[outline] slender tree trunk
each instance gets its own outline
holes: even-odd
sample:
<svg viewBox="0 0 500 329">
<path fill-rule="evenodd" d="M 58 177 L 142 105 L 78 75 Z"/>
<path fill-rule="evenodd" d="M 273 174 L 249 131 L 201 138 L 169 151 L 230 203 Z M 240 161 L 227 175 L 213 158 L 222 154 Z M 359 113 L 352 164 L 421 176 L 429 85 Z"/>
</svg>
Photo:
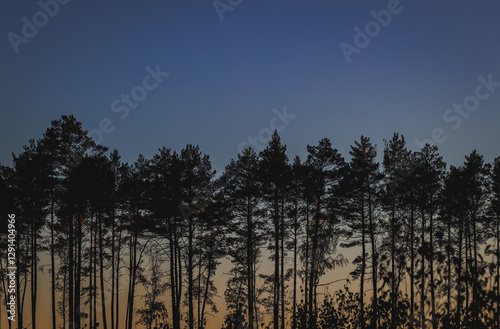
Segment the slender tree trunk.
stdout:
<svg viewBox="0 0 500 329">
<path fill-rule="evenodd" d="M 457 295 L 456 319 L 455 321 L 457 326 L 461 325 L 460 324 L 462 308 L 462 297 L 461 292 L 463 288 L 462 283 L 462 265 L 463 259 L 462 261 L 463 235 L 463 221 L 461 217 L 460 219 L 458 237 L 458 241 L 459 245 L 458 248 L 458 255 L 457 278 L 457 286 L 456 284 Z"/>
<path fill-rule="evenodd" d="M 66 322 L 67 308 L 66 309 L 67 302 L 66 304 L 67 299 L 66 299 L 68 287 L 68 267 L 66 264 L 64 271 L 63 280 L 63 284 L 62 303 L 62 313 L 63 329 L 66 329 Z"/>
<path fill-rule="evenodd" d="M 128 329 L 129 327 L 129 316 L 130 308 L 132 283 L 133 263 L 133 236 L 132 223 L 130 223 L 130 227 L 129 248 L 129 272 L 127 300 L 127 304 L 125 320 L 125 328 Z"/>
<path fill-rule="evenodd" d="M 309 206 L 310 206 L 308 201 L 306 201 L 305 218 L 306 216 L 306 231 L 305 254 L 305 268 L 304 291 L 304 312 L 303 310 L 304 317 L 302 323 L 304 324 L 308 323 L 308 301 L 309 301 L 308 297 L 309 291 L 308 292 L 309 282 L 308 284 L 310 270 L 309 269 L 309 258 L 310 252 L 309 248 L 310 238 L 310 227 L 309 210 Z"/>
<path fill-rule="evenodd" d="M 193 248 L 193 233 L 194 229 L 193 224 L 193 220 L 192 216 L 189 216 L 188 221 L 188 262 L 187 266 L 188 284 L 188 321 L 189 329 L 194 329 L 194 316 L 193 293 L 194 285 L 193 280 L 193 259 L 194 255 Z"/>
<path fill-rule="evenodd" d="M 34 278 L 34 284 L 33 301 L 32 306 L 33 308 L 32 313 L 33 329 L 36 329 L 36 321 L 37 323 L 36 316 L 37 305 L 38 287 L 38 271 L 37 266 L 38 268 L 37 248 L 38 244 L 37 233 L 35 230 L 34 235 L 34 270 L 35 271 Z"/>
<path fill-rule="evenodd" d="M 107 329 L 106 303 L 105 299 L 104 276 L 104 266 L 103 262 L 104 254 L 103 252 L 104 248 L 103 240 L 102 223 L 102 217 L 103 216 L 99 215 L 99 237 L 100 257 L 99 256 L 100 265 L 99 263 L 100 269 L 100 274 L 101 296 L 102 313 L 103 329 Z"/>
<path fill-rule="evenodd" d="M 395 217 L 396 219 L 395 210 L 395 199 L 393 194 L 392 199 L 391 224 L 391 270 L 392 274 L 391 287 L 391 328 L 394 329 L 396 328 L 396 311 L 397 303 L 396 284 L 395 261 L 396 245 L 395 247 L 396 232 Z"/>
<path fill-rule="evenodd" d="M 433 238 L 434 232 L 433 219 L 434 213 L 433 209 L 433 205 L 431 203 L 430 207 L 429 220 L 429 243 L 430 247 L 429 252 L 430 253 L 429 258 L 430 279 L 431 305 L 431 315 L 432 325 L 433 329 L 436 329 L 438 324 L 436 320 L 435 296 L 434 267 L 434 250 L 433 252 L 434 245 Z"/>
<path fill-rule="evenodd" d="M 208 299 L 209 287 L 210 280 L 212 279 L 211 276 L 211 271 L 209 270 L 207 275 L 207 279 L 206 281 L 204 294 L 203 299 L 203 303 L 201 313 L 201 317 L 199 321 L 201 325 L 201 327 L 199 328 L 203 329 L 204 327 L 205 315 L 206 303 Z M 212 261 L 212 260 L 210 257 L 208 267 L 209 269 L 213 266 Z"/>
<path fill-rule="evenodd" d="M 75 323 L 77 329 L 81 328 L 81 308 L 80 304 L 81 286 L 81 273 L 82 253 L 81 255 L 82 249 L 82 233 L 83 217 L 81 214 L 79 217 L 78 229 L 77 246 L 77 260 L 75 290 L 75 311 L 74 309 L 75 317 Z"/>
<path fill-rule="evenodd" d="M 421 316 L 421 325 L 423 329 L 427 328 L 426 327 L 425 308 L 425 217 L 423 208 L 422 206 L 421 213 L 421 249 L 422 247 L 421 254 L 421 262 L 422 260 L 421 269 L 421 310 L 420 308 Z"/>
<path fill-rule="evenodd" d="M 413 202 L 410 206 L 410 247 L 410 306 L 410 328 L 414 328 L 415 314 L 414 315 L 415 309 L 415 303 L 414 298 L 415 294 L 414 290 L 415 284 L 415 254 L 414 250 L 415 244 L 415 224 L 414 207 Z"/>
<path fill-rule="evenodd" d="M 133 247 L 132 264 L 130 282 L 129 297 L 128 295 L 129 302 L 128 311 L 129 309 L 128 316 L 128 329 L 133 329 L 133 315 L 134 309 L 135 289 L 136 273 L 138 265 L 137 256 L 137 251 L 138 235 L 136 232 L 133 236 L 133 244 L 132 249 Z"/>
<path fill-rule="evenodd" d="M 362 258 L 360 278 L 360 323 L 361 329 L 365 329 L 365 316 L 364 295 L 364 286 L 366 266 L 366 239 L 365 234 L 366 232 L 365 221 L 364 190 L 361 193 L 361 236 Z"/>
<path fill-rule="evenodd" d="M 69 244 L 69 252 L 68 250 L 69 258 L 69 276 L 68 274 L 69 280 L 69 329 L 76 329 L 74 323 L 74 242 L 74 234 L 73 232 L 74 220 L 72 217 L 70 225 Z"/>
<path fill-rule="evenodd" d="M 479 290 L 478 283 L 479 285 L 478 270 L 478 257 L 477 252 L 478 248 L 477 243 L 477 237 L 476 230 L 477 218 L 475 211 L 472 217 L 473 235 L 473 247 L 474 257 L 473 280 L 473 324 L 476 329 L 478 322 L 478 308 L 477 304 L 479 301 Z"/>
<path fill-rule="evenodd" d="M 248 299 L 248 329 L 254 329 L 254 303 L 253 270 L 253 231 L 252 214 L 251 210 L 252 208 L 252 204 L 251 197 L 247 197 L 247 271 Z"/>
<path fill-rule="evenodd" d="M 18 254 L 16 258 L 16 264 L 17 272 L 15 277 L 16 293 L 16 300 L 17 306 L 16 311 L 17 315 L 16 320 L 17 318 L 19 328 L 23 328 L 23 315 L 20 294 L 21 296 L 21 285 L 22 265 L 20 261 L 21 255 L 21 251 L 19 238 L 17 238 L 15 242 L 16 246 L 16 251 L 18 251 Z"/>
<path fill-rule="evenodd" d="M 37 234 L 35 224 L 33 218 L 33 223 L 31 231 L 32 231 L 31 240 L 31 287 L 30 291 L 31 295 L 31 315 L 32 329 L 36 329 L 36 317 L 37 295 L 37 272 L 38 274 L 37 267 Z"/>
<path fill-rule="evenodd" d="M 284 201 L 282 198 L 281 203 L 280 229 L 281 251 L 281 273 L 280 277 L 281 284 L 280 282 L 281 292 L 281 329 L 285 329 L 285 292 L 284 269 L 284 252 L 285 254 L 284 245 L 285 236 L 284 213 Z"/>
<path fill-rule="evenodd" d="M 91 274 L 89 275 L 93 276 L 92 296 L 93 302 L 94 317 L 93 318 L 93 327 L 96 328 L 97 326 L 97 269 L 98 265 L 97 254 L 97 247 L 98 243 L 97 234 L 97 229 L 95 225 L 94 228 L 94 233 L 92 245 L 93 245 L 93 270 Z"/>
<path fill-rule="evenodd" d="M 93 296 L 94 298 L 93 291 L 93 274 L 95 270 L 94 267 L 94 258 L 93 260 L 94 252 L 94 242 L 93 217 L 91 217 L 90 234 L 90 251 L 89 274 L 89 309 L 90 307 L 89 314 L 89 328 L 93 328 L 94 326 L 94 311 Z"/>
<path fill-rule="evenodd" d="M 256 277 L 256 262 L 254 261 L 252 265 L 252 275 L 253 283 L 252 281 L 253 293 L 253 298 L 254 311 L 253 313 L 255 318 L 254 322 L 254 326 L 258 328 L 258 324 L 260 323 L 259 311 L 257 302 L 256 297 L 255 287 L 257 286 Z M 255 259 L 254 256 L 253 259 Z"/>
<path fill-rule="evenodd" d="M 180 323 L 178 303 L 177 294 L 178 296 L 177 287 L 177 269 L 176 262 L 177 264 L 177 259 L 174 240 L 175 238 L 175 232 L 171 229 L 172 225 L 169 225 L 170 243 L 170 270 L 171 292 L 171 302 L 173 321 L 173 329 L 180 329 Z M 172 220 L 175 221 L 175 219 Z"/>
<path fill-rule="evenodd" d="M 465 294 L 465 310 L 466 320 L 469 321 L 469 315 L 470 317 L 469 308 L 470 297 L 469 292 L 469 288 L 471 277 L 470 268 L 471 252 L 470 247 L 471 249 L 470 236 L 470 224 L 468 221 L 464 224 L 466 225 L 465 234 L 465 287 L 466 285 Z"/>
<path fill-rule="evenodd" d="M 114 309 L 115 303 L 115 249 L 115 225 L 114 210 L 113 208 L 112 225 L 112 231 L 111 252 L 111 329 L 115 329 L 115 316 L 114 318 L 115 311 L 115 307 Z"/>
<path fill-rule="evenodd" d="M 121 251 L 122 231 L 120 230 L 117 247 L 116 274 L 115 280 L 117 281 L 115 282 L 116 288 L 116 292 L 115 290 L 116 296 L 115 298 L 116 302 L 116 321 L 115 319 L 116 329 L 120 328 L 119 327 L 119 290 L 120 267 Z"/>
<path fill-rule="evenodd" d="M 451 316 L 451 311 L 450 313 L 451 305 L 451 288 L 452 284 L 451 279 L 451 269 L 452 265 L 451 256 L 451 223 L 451 218 L 448 219 L 447 228 L 448 241 L 447 260 L 447 279 L 448 283 L 447 292 L 447 319 L 448 323 L 446 323 L 447 326 L 451 326 L 450 322 Z"/>
<path fill-rule="evenodd" d="M 23 282 L 24 282 L 22 290 L 21 304 L 19 310 L 19 317 L 23 322 L 24 324 L 24 319 L 23 314 L 24 316 L 24 311 L 25 295 L 27 290 L 28 276 L 28 268 L 25 268 L 23 275 Z M 27 249 L 25 251 L 27 257 L 29 254 L 29 249 Z M 26 247 L 29 248 L 29 246 Z"/>
<path fill-rule="evenodd" d="M 496 295 L 496 310 L 495 315 L 497 327 L 497 329 L 500 328 L 500 215 L 497 214 L 496 237 L 496 251 L 497 255 L 496 262 L 496 292 L 495 297 Z"/>
<path fill-rule="evenodd" d="M 201 285 L 202 269 L 202 265 L 201 254 L 198 263 L 198 268 L 197 287 L 196 291 L 197 297 L 196 295 L 197 305 L 197 327 L 198 329 L 202 329 L 201 314 L 201 302 L 202 304 L 201 295 L 202 288 Z"/>
<path fill-rule="evenodd" d="M 294 226 L 294 239 L 293 246 L 294 250 L 293 271 L 293 291 L 292 314 L 292 329 L 296 329 L 297 325 L 296 316 L 296 312 L 297 290 L 297 255 L 298 233 L 298 203 L 296 199 L 295 201 Z M 253 329 L 252 327 L 249 329 Z"/>
<path fill-rule="evenodd" d="M 0 289 L 0 293 L 1 291 L 3 293 L 5 302 L 7 302 L 7 298 L 8 294 L 6 289 L 5 291 L 5 284 L 3 274 L 3 264 L 0 260 L 0 280 L 1 282 L 3 287 L 2 288 L 4 289 Z M 2 312 L 3 314 L 1 299 L 0 300 L 0 325 L 2 322 Z M 8 322 L 10 322 L 9 320 Z M 10 325 L 9 328 L 10 329 Z"/>
<path fill-rule="evenodd" d="M 376 249 L 375 228 L 372 211 L 372 201 L 371 188 L 368 182 L 368 208 L 370 232 L 370 236 L 372 259 L 372 272 L 373 294 L 373 313 L 372 326 L 376 329 L 378 328 L 378 305 L 377 272 L 378 263 Z"/>
<path fill-rule="evenodd" d="M 179 322 L 180 320 L 180 308 L 182 298 L 183 278 L 183 273 L 181 257 L 181 249 L 178 243 L 178 240 L 176 240 L 176 245 L 175 243 L 177 255 L 176 253 L 177 259 L 177 269 L 178 271 L 176 275 L 177 277 L 177 311 L 179 315 Z"/>
<path fill-rule="evenodd" d="M 279 220 L 278 199 L 275 194 L 274 207 L 274 235 L 275 233 L 274 240 L 275 244 L 274 253 L 274 290 L 273 311 L 274 329 L 279 329 L 279 300 L 280 296 L 279 294 L 280 290 L 279 275 L 279 271 L 280 267 L 279 266 L 280 262 L 279 251 Z"/>
<path fill-rule="evenodd" d="M 55 292 L 56 288 L 55 269 L 55 238 L 54 233 L 55 235 L 54 224 L 54 208 L 53 191 L 51 194 L 51 303 L 52 325 L 52 329 L 57 329 L 56 312 L 56 299 Z"/>
<path fill-rule="evenodd" d="M 318 199 L 314 216 L 314 229 L 312 241 L 311 260 L 309 284 L 309 327 L 312 329 L 316 328 L 317 321 L 315 312 L 316 306 L 315 299 L 316 301 L 316 294 L 315 287 L 317 283 L 317 261 L 316 257 L 318 246 L 319 221 L 320 219 L 320 202 Z"/>
</svg>

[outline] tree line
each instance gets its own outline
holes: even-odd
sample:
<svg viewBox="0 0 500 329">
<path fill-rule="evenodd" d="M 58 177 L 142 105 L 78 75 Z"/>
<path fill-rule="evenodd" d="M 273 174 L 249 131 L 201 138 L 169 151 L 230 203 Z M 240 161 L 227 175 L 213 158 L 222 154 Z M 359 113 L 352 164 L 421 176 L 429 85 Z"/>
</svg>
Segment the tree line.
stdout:
<svg viewBox="0 0 500 329">
<path fill-rule="evenodd" d="M 130 329 L 140 325 L 150 329 L 210 328 L 210 318 L 221 306 L 214 280 L 223 260 L 231 262 L 223 295 L 226 308 L 223 329 L 262 328 L 500 328 L 500 156 L 490 165 L 475 151 L 466 156 L 463 165 L 447 167 L 436 147 L 428 144 L 418 151 L 409 150 L 402 135 L 396 133 L 384 143 L 382 162 L 378 163 L 376 146 L 364 135 L 349 148 L 350 161 L 346 161 L 326 137 L 307 149 L 307 159 L 290 158 L 276 131 L 265 149 L 259 153 L 251 148 L 244 149 L 217 177 L 208 155 L 202 153 L 198 146 L 188 145 L 180 151 L 162 147 L 150 160 L 141 156 L 132 164 L 123 162 L 118 153 L 95 143 L 72 115 L 54 121 L 39 140 L 30 140 L 19 155 L 13 155 L 12 166 L 0 166 L 1 245 L 0 290 L 4 308 L 7 301 L 6 243 L 8 214 L 16 214 L 17 323 L 8 322 L 9 328 L 37 328 L 37 304 L 50 301 L 51 328 L 74 329 L 78 328 Z M 357 256 L 350 261 L 355 267 L 341 290 L 321 297 L 322 277 L 329 271 L 347 264 L 348 260 L 337 252 L 340 247 L 353 249 Z M 50 260 L 47 271 L 50 276 L 49 298 L 39 296 L 39 276 L 47 270 L 40 257 Z"/>
</svg>

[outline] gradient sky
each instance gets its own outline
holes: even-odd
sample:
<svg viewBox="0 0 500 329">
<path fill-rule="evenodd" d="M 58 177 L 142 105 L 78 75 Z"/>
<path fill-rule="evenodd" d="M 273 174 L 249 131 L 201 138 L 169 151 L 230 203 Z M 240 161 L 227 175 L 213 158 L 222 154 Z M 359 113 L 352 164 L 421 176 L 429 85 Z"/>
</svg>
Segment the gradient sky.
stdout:
<svg viewBox="0 0 500 329">
<path fill-rule="evenodd" d="M 87 130 L 98 128 L 101 120 L 107 117 L 116 128 L 112 133 L 104 135 L 102 144 L 121 153 L 124 161 L 133 162 L 140 153 L 151 158 L 162 145 L 179 150 L 188 143 L 200 145 L 201 150 L 210 155 L 214 168 L 219 172 L 237 154 L 239 145 L 268 127 L 276 109 L 281 112 L 286 105 L 288 113 L 296 115 L 280 134 L 291 159 L 295 154 L 305 157 L 307 145 L 328 137 L 347 159 L 349 146 L 363 134 L 371 138 L 382 153 L 384 138 L 389 139 L 394 132 L 402 132 L 412 150 L 418 149 L 414 139 L 428 139 L 435 128 L 442 128 L 449 138 L 438 146 L 447 164 L 460 165 L 467 154 L 476 148 L 489 163 L 500 154 L 500 86 L 455 130 L 442 118 L 445 111 L 474 93 L 479 83 L 478 76 L 500 81 L 500 1 L 447 1 L 401 0 L 401 10 L 348 64 L 339 46 L 342 41 L 353 45 L 356 26 L 364 30 L 367 23 L 374 20 L 369 11 L 386 9 L 390 1 L 243 1 L 220 19 L 211 1 L 72 1 L 59 7 L 59 12 L 15 53 L 8 37 L 9 32 L 22 36 L 23 16 L 30 21 L 41 8 L 37 1 L 6 0 L 0 3 L 0 115 L 0 164 L 11 165 L 11 152 L 19 153 L 30 138 L 39 139 L 52 121 L 64 114 L 74 114 Z M 123 120 L 110 109 L 113 101 L 142 83 L 147 66 L 171 73 Z"/>
<path fill-rule="evenodd" d="M 434 128 L 444 128 L 449 140 L 437 145 L 448 163 L 461 164 L 464 156 L 475 148 L 489 161 L 499 154 L 500 91 L 494 93 L 455 131 L 443 119 L 443 113 L 454 104 L 473 94 L 480 75 L 500 82 L 500 3 L 496 1 L 401 1 L 401 10 L 359 54 L 353 54 L 351 64 L 347 63 L 339 46 L 341 42 L 353 43 L 355 25 L 363 29 L 373 18 L 369 11 L 386 9 L 389 1 L 273 1 L 243 1 L 221 21 L 211 1 L 126 1 L 88 2 L 72 1 L 59 7 L 59 12 L 15 53 L 7 36 L 9 31 L 22 36 L 23 15 L 33 22 L 33 15 L 42 8 L 34 1 L 9 1 L 0 3 L 0 30 L 4 37 L 0 45 L 1 85 L 0 164 L 11 164 L 11 152 L 19 153 L 30 138 L 40 138 L 52 120 L 60 118 L 61 114 L 74 114 L 87 130 L 97 129 L 102 118 L 109 118 L 116 127 L 112 133 L 104 135 L 102 144 L 120 151 L 125 161 L 134 161 L 140 153 L 150 158 L 161 145 L 180 150 L 186 143 L 199 144 L 202 151 L 210 155 L 215 169 L 220 171 L 237 153 L 238 145 L 268 126 L 275 108 L 281 111 L 285 105 L 290 113 L 298 116 L 280 133 L 290 156 L 306 154 L 306 146 L 326 137 L 346 156 L 350 145 L 363 134 L 372 138 L 381 152 L 384 138 L 390 138 L 394 131 L 404 133 L 411 149 L 418 149 L 413 140 L 429 138 Z M 112 102 L 142 82 L 147 66 L 157 66 L 171 74 L 122 120 L 111 109 Z"/>
</svg>

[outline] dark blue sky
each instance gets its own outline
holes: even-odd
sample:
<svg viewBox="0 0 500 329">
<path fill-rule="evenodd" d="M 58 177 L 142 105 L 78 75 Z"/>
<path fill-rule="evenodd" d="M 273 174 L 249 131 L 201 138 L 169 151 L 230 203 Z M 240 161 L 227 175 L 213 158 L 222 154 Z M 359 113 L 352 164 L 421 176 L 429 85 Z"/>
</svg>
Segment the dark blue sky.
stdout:
<svg viewBox="0 0 500 329">
<path fill-rule="evenodd" d="M 11 164 L 11 152 L 19 153 L 30 138 L 40 138 L 52 120 L 57 119 L 63 114 L 74 114 L 87 130 L 98 129 L 100 121 L 106 118 L 115 126 L 114 132 L 103 135 L 102 145 L 119 150 L 125 161 L 134 161 L 140 153 L 150 158 L 161 145 L 180 150 L 186 143 L 199 144 L 202 151 L 210 155 L 216 170 L 220 170 L 237 154 L 239 145 L 250 136 L 265 136 L 277 109 L 280 113 L 285 105 L 288 113 L 296 115 L 280 133 L 288 148 L 289 157 L 306 155 L 306 147 L 327 136 L 346 158 L 349 146 L 363 134 L 372 138 L 382 152 L 383 138 L 390 138 L 395 131 L 404 134 L 411 149 L 418 149 L 414 139 L 430 138 L 433 129 L 442 128 L 435 136 L 446 134 L 447 140 L 437 144 L 446 162 L 457 165 L 476 147 L 488 162 L 499 155 L 500 87 L 482 88 L 480 95 L 490 94 L 479 101 L 474 112 L 466 112 L 458 128 L 458 113 L 449 113 L 447 123 L 442 115 L 456 103 L 461 105 L 468 96 L 473 105 L 479 75 L 500 82 L 500 3 L 496 1 L 444 1 L 402 0 L 390 22 L 372 37 L 369 45 L 352 55 L 349 65 L 339 46 L 342 41 L 354 46 L 355 27 L 365 30 L 366 24 L 375 19 L 369 12 L 387 9 L 394 1 L 243 1 L 231 11 L 225 12 L 221 21 L 211 1 L 72 1 L 59 7 L 59 11 L 44 24 L 38 2 L 7 0 L 0 3 L 0 31 L 3 36 L 0 45 L 0 112 L 0 164 Z M 158 64 L 161 71 L 170 73 L 121 121 L 122 112 L 112 112 L 112 103 L 138 86 L 142 86 L 148 66 L 154 70 Z M 18 46 L 18 54 L 9 40 L 10 31 L 23 38 L 23 16 L 33 23 L 33 15 L 41 21 L 38 33 Z"/>
</svg>

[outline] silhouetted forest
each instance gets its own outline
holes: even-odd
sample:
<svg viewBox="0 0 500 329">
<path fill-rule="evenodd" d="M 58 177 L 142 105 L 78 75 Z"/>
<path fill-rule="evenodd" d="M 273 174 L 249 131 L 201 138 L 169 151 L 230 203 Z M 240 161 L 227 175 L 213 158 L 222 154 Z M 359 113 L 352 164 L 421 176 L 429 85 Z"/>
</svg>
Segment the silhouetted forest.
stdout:
<svg viewBox="0 0 500 329">
<path fill-rule="evenodd" d="M 475 151 L 465 157 L 464 165 L 447 167 L 436 147 L 428 144 L 419 151 L 410 151 L 402 135 L 396 134 L 384 141 L 383 160 L 378 163 L 376 148 L 366 136 L 351 144 L 348 162 L 326 138 L 307 148 L 307 159 L 290 158 L 276 131 L 263 152 L 247 148 L 227 165 L 224 171 L 216 175 L 209 158 L 198 146 L 188 145 L 180 151 L 162 147 L 150 160 L 141 156 L 132 164 L 124 163 L 117 152 L 96 144 L 72 115 L 54 121 L 39 140 L 29 140 L 22 153 L 13 156 L 12 166 L 0 166 L 0 259 L 0 286 L 3 318 L 7 299 L 7 214 L 16 215 L 17 322 L 8 322 L 9 328 L 68 329 L 84 328 L 129 329 L 141 326 L 149 329 L 212 328 L 211 319 L 216 311 L 226 314 L 223 329 L 254 328 L 500 328 L 500 156 L 490 165 Z M 343 288 L 325 296 L 319 293 L 325 273 L 345 265 L 349 262 L 356 266 Z M 217 291 L 214 282 L 220 266 L 226 259 L 228 264 L 225 291 Z M 41 303 L 51 304 L 50 322 L 37 324 L 37 306 Z M 40 275 L 50 275 L 50 284 L 40 295 Z M 349 260 L 338 253 L 339 247 L 352 249 L 356 256 Z M 227 309 L 219 310 L 222 304 L 217 296 L 223 297 Z M 49 268 L 42 266 L 41 259 L 48 260 Z"/>
</svg>

